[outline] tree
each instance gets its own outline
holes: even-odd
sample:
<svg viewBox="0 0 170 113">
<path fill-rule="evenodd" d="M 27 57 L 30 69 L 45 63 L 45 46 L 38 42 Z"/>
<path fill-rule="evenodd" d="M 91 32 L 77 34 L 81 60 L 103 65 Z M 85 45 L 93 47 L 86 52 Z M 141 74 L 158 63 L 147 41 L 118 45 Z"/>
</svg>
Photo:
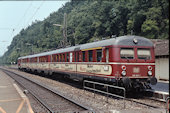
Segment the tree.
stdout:
<svg viewBox="0 0 170 113">
<path fill-rule="evenodd" d="M 154 20 L 146 20 L 142 26 L 142 33 L 144 33 L 144 35 L 148 38 L 157 38 L 158 37 L 158 33 L 159 29 L 157 26 L 157 22 Z"/>
</svg>

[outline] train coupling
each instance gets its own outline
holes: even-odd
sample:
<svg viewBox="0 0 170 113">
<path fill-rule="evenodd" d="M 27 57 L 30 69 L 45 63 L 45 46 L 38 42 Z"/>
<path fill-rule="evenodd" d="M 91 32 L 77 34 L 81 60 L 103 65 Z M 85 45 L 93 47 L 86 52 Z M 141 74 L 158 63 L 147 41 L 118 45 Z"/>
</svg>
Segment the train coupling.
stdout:
<svg viewBox="0 0 170 113">
<path fill-rule="evenodd" d="M 148 82 L 152 85 L 156 85 L 157 83 L 157 79 L 154 77 L 150 77 L 149 79 L 148 77 Z"/>
<path fill-rule="evenodd" d="M 131 86 L 131 79 L 127 77 L 123 77 L 122 80 L 122 81 L 124 85 L 124 86 L 129 87 Z"/>
</svg>

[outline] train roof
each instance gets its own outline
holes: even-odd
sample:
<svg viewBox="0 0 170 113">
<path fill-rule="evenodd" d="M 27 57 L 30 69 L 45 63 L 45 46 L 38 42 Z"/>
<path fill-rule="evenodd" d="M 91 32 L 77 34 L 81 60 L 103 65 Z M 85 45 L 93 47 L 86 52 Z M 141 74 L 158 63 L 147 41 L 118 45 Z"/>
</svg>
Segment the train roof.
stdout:
<svg viewBox="0 0 170 113">
<path fill-rule="evenodd" d="M 135 46 L 148 46 L 152 47 L 153 45 L 152 41 L 150 41 L 150 40 L 140 36 L 134 36 L 128 35 L 130 36 L 126 35 L 128 36 L 122 36 L 114 38 L 109 39 L 96 42 L 89 43 L 76 46 L 65 48 L 63 48 L 47 52 L 40 53 L 32 55 L 30 55 L 17 58 L 20 59 L 29 58 L 36 57 L 45 56 L 53 54 L 68 52 L 73 51 L 81 50 L 91 48 L 102 47 L 112 45 L 119 45 L 128 46 L 126 45 Z"/>
</svg>

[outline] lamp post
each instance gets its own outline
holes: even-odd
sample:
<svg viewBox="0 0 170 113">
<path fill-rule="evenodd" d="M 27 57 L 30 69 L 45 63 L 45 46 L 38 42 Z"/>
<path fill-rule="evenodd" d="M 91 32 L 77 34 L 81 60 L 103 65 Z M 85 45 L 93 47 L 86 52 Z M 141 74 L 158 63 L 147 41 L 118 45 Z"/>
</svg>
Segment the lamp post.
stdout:
<svg viewBox="0 0 170 113">
<path fill-rule="evenodd" d="M 64 15 L 64 25 L 56 24 L 52 24 L 55 26 L 57 26 L 62 27 L 63 31 L 63 38 L 64 36 L 63 43 L 63 47 L 66 47 L 68 45 L 67 38 L 67 21 L 66 20 L 67 16 L 65 12 Z"/>
</svg>

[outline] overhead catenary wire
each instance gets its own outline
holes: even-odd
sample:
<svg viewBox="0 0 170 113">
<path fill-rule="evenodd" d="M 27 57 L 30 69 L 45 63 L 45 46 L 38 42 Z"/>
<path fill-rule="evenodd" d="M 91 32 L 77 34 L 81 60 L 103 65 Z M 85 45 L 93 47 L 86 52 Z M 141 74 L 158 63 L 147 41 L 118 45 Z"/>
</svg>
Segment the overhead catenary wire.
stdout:
<svg viewBox="0 0 170 113">
<path fill-rule="evenodd" d="M 19 24 L 20 26 L 22 19 L 24 21 L 25 18 L 24 18 L 26 15 L 28 11 L 32 5 L 32 0 L 28 7 L 25 11 L 23 16 L 22 16 L 18 22 L 18 23 L 15 28 L 12 29 L 11 38 L 18 27 L 19 29 Z"/>
<path fill-rule="evenodd" d="M 25 17 L 28 11 L 32 5 L 33 0 L 32 2 L 31 0 L 31 2 L 27 9 L 26 9 L 24 14 L 18 23 L 17 26 L 19 26 L 19 25 L 23 19 L 24 22 L 25 18 L 23 17 Z"/>
<path fill-rule="evenodd" d="M 46 0 L 43 0 L 39 6 L 31 17 L 27 23 L 28 26 L 29 24 L 29 23 L 33 18 L 41 7 L 45 1 Z M 24 28 L 25 28 L 25 27 L 24 26 Z"/>
</svg>

